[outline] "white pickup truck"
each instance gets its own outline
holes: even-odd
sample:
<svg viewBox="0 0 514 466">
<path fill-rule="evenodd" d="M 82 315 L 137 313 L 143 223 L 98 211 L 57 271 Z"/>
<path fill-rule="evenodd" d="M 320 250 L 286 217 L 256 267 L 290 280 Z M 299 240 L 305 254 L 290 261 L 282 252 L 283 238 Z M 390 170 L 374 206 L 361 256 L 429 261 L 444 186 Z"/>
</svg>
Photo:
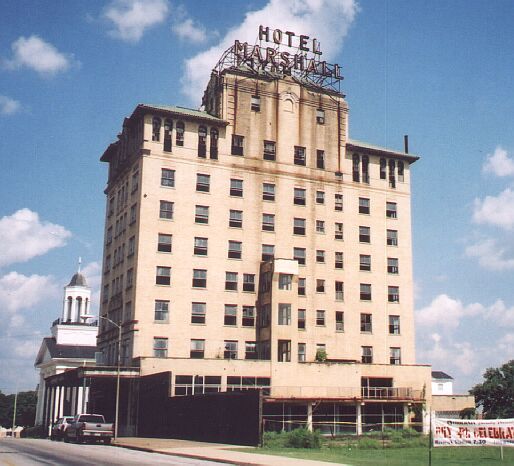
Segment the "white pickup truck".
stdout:
<svg viewBox="0 0 514 466">
<path fill-rule="evenodd" d="M 103 415 L 93 414 L 81 414 L 75 416 L 64 433 L 64 441 L 68 443 L 71 439 L 79 443 L 101 440 L 106 444 L 110 444 L 114 430 L 114 425 L 111 423 L 106 423 Z"/>
</svg>

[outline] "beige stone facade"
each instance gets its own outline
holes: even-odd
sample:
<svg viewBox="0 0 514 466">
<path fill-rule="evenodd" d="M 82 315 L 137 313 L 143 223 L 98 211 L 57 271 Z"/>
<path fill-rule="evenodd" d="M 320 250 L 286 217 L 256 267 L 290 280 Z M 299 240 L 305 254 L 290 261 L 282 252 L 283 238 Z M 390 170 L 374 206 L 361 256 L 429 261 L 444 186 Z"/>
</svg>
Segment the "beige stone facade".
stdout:
<svg viewBox="0 0 514 466">
<path fill-rule="evenodd" d="M 204 96 L 205 112 L 166 106 L 139 105 L 125 122 L 119 138 L 101 157 L 109 166 L 101 315 L 123 324 L 122 364 L 140 367 L 141 376 L 169 370 L 173 375 L 172 395 L 264 385 L 269 403 L 296 403 L 315 399 L 356 406 L 353 417 L 357 420 L 365 404 L 398 406 L 405 423 L 410 419 L 406 408 L 430 401 L 430 367 L 415 365 L 410 199 L 410 170 L 417 157 L 348 139 L 348 105 L 342 94 L 304 85 L 290 77 L 275 78 L 228 70 L 213 75 Z M 117 329 L 102 321 L 98 343 L 109 365 L 116 362 Z"/>
</svg>

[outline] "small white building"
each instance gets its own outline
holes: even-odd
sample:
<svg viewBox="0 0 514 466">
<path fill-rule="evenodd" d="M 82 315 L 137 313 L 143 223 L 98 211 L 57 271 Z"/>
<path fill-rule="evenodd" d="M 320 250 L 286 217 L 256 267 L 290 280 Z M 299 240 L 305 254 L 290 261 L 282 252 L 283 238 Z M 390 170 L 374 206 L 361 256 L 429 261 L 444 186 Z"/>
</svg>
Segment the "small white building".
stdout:
<svg viewBox="0 0 514 466">
<path fill-rule="evenodd" d="M 88 387 L 46 387 L 46 378 L 82 366 L 95 366 L 96 341 L 98 330 L 98 322 L 90 312 L 91 298 L 91 290 L 79 268 L 78 272 L 74 274 L 70 282 L 64 289 L 64 297 L 61 317 L 55 320 L 51 327 L 51 336 L 43 339 L 35 361 L 35 366 L 40 372 L 40 379 L 38 387 L 38 398 L 36 412 L 36 425 L 50 425 L 63 415 L 73 415 L 87 411 L 87 407 L 89 391 Z"/>
<path fill-rule="evenodd" d="M 440 371 L 432 371 L 432 395 L 453 395 L 453 377 L 452 377 L 444 372 Z"/>
</svg>

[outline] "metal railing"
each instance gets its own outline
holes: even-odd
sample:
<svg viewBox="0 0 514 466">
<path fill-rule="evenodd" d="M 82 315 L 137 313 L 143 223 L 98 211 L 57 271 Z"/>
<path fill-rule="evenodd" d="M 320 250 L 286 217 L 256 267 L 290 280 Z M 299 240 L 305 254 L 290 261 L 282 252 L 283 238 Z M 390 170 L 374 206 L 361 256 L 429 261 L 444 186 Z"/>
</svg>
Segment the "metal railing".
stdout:
<svg viewBox="0 0 514 466">
<path fill-rule="evenodd" d="M 89 326 L 98 326 L 98 320 L 91 321 L 87 322 L 73 322 L 70 320 L 64 320 L 61 318 L 57 318 L 59 319 L 54 320 L 52 324 L 52 326 L 59 325 L 68 325 Z"/>
</svg>

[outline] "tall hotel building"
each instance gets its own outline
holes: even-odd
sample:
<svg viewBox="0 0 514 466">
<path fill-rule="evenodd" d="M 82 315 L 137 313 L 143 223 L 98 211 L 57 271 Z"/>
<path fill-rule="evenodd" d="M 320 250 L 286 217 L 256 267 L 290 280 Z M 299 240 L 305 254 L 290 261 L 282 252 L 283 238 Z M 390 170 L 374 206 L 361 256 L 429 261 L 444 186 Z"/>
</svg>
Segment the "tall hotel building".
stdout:
<svg viewBox="0 0 514 466">
<path fill-rule="evenodd" d="M 237 43 L 231 51 L 233 61 L 219 62 L 203 95 L 203 111 L 171 106 L 139 104 L 123 123 L 121 132 L 100 159 L 110 165 L 107 186 L 101 315 L 122 325 L 121 365 L 138 368 L 141 376 L 170 371 L 172 396 L 263 387 L 265 418 L 286 424 L 289 419 L 334 422 L 336 430 L 348 430 L 347 420 L 357 433 L 376 422 L 410 423 L 414 420 L 413 408 L 430 402 L 430 366 L 415 365 L 411 231 L 410 172 L 418 156 L 352 140 L 348 136 L 348 105 L 341 91 L 292 74 L 253 69 L 235 59 Z M 98 345 L 106 364 L 116 365 L 118 329 L 101 318 Z"/>
</svg>

